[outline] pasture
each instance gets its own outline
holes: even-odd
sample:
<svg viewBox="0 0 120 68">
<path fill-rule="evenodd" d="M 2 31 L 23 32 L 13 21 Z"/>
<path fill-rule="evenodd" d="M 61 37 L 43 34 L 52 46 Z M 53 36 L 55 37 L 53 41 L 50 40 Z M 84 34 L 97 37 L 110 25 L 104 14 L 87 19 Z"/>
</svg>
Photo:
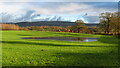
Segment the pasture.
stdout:
<svg viewBox="0 0 120 68">
<path fill-rule="evenodd" d="M 40 31 L 2 31 L 2 65 L 5 66 L 117 66 L 118 64 L 118 41 L 120 40 L 113 36 L 96 35 L 88 34 L 76 33 L 62 32 L 58 32 Z M 99 38 L 98 41 L 86 42 L 76 42 L 68 41 L 50 40 L 44 40 L 26 39 L 22 39 L 20 38 L 27 37 L 58 37 L 62 36 L 79 37 L 84 37 Z"/>
</svg>

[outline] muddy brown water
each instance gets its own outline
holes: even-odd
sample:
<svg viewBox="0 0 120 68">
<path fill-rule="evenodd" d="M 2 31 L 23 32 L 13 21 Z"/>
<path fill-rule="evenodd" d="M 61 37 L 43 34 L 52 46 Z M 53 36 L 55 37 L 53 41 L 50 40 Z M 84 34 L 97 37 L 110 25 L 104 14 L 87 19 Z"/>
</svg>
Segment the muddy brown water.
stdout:
<svg viewBox="0 0 120 68">
<path fill-rule="evenodd" d="M 25 37 L 21 39 L 30 39 L 43 40 L 54 40 L 67 41 L 79 41 L 88 42 L 92 41 L 96 41 L 100 38 L 87 38 L 75 37 Z"/>
</svg>

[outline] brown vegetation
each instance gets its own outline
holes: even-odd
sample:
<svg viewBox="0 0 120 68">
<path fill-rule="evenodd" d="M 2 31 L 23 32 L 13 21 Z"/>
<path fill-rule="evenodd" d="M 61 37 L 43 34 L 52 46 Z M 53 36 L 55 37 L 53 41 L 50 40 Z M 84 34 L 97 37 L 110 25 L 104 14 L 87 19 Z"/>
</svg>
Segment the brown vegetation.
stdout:
<svg viewBox="0 0 120 68">
<path fill-rule="evenodd" d="M 62 32 L 69 32 L 71 31 L 67 28 L 58 26 L 31 26 L 29 27 L 25 27 L 29 30 L 33 30 L 44 31 L 49 31 Z"/>
<path fill-rule="evenodd" d="M 0 24 L 0 30 L 19 30 L 19 26 L 14 24 Z"/>
<path fill-rule="evenodd" d="M 111 34 L 115 35 L 120 34 L 120 17 L 119 16 L 120 12 L 111 13 L 105 12 L 107 13 L 101 13 L 100 20 L 100 25 L 99 30 L 100 28 L 101 32 L 104 32 L 104 34 Z"/>
</svg>

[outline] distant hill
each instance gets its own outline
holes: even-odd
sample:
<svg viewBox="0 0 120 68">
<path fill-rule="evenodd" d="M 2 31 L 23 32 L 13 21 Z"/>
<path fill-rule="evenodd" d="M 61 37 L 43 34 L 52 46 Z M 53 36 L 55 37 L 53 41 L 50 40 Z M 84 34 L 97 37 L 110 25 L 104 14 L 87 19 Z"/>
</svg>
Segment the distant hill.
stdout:
<svg viewBox="0 0 120 68">
<path fill-rule="evenodd" d="M 98 26 L 98 23 L 86 23 L 85 25 L 91 27 L 93 27 L 96 26 L 94 27 Z"/>
<path fill-rule="evenodd" d="M 75 22 L 71 22 L 63 21 L 39 21 L 37 22 L 24 22 L 10 23 L 6 23 L 9 24 L 15 24 L 21 27 L 32 26 L 71 26 L 75 24 Z M 85 25 L 90 27 L 99 25 L 95 23 L 89 23 L 85 24 Z"/>
</svg>

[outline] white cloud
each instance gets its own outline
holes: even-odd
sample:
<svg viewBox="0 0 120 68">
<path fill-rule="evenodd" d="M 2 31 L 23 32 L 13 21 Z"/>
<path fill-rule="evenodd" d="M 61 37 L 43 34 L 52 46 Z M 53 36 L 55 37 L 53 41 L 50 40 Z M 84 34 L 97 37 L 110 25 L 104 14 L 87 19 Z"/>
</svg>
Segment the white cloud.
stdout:
<svg viewBox="0 0 120 68">
<path fill-rule="evenodd" d="M 41 14 L 49 14 L 47 15 L 51 14 L 49 15 L 54 14 L 76 14 L 85 13 L 89 11 L 89 12 L 94 11 L 94 8 L 92 6 L 84 4 L 80 3 L 82 4 L 74 3 L 68 3 L 64 4 L 61 4 L 61 6 L 56 7 L 58 6 L 54 7 L 48 7 L 50 8 L 46 7 L 48 8 L 42 7 L 32 7 L 30 8 Z"/>
<path fill-rule="evenodd" d="M 54 5 L 57 7 L 50 7 L 52 6 L 44 7 L 39 7 L 41 6 L 33 7 L 29 8 L 32 9 L 36 11 L 37 13 L 44 14 L 49 14 L 47 15 L 56 14 L 85 14 L 86 13 L 90 16 L 99 16 L 100 13 L 105 12 L 113 12 L 118 11 L 113 9 L 107 8 L 97 8 L 87 4 L 82 3 L 78 4 L 80 3 L 70 3 L 62 4 L 62 2 L 60 6 Z"/>
<path fill-rule="evenodd" d="M 13 15 L 16 15 L 18 18 L 19 20 L 19 17 L 25 17 L 25 15 L 28 20 L 30 14 L 26 16 L 27 13 L 25 12 L 32 10 L 34 10 L 36 14 L 50 15 L 52 16 L 60 14 L 59 15 L 72 15 L 70 16 L 74 15 L 78 15 L 77 16 L 86 14 L 87 12 L 87 16 L 99 16 L 99 13 L 104 12 L 109 12 L 107 11 L 111 12 L 115 11 L 115 10 L 108 8 L 98 8 L 94 7 L 91 5 L 90 5 L 83 3 L 76 3 L 78 2 L 74 3 L 69 3 L 71 2 L 65 3 L 60 3 L 60 5 L 58 5 L 54 3 L 55 5 L 54 7 L 50 5 L 47 5 L 50 3 L 44 3 L 44 6 L 42 3 L 42 5 L 38 3 L 39 4 L 34 4 L 36 3 L 32 4 L 31 2 L 31 4 L 28 2 L 12 2 L 14 3 L 10 2 L 6 2 L 4 3 L 0 3 L 0 7 L 2 11 L 2 12 L 6 12 Z M 72 17 L 70 18 L 69 16 L 65 18 L 68 19 L 69 19 L 73 21 L 74 21 L 76 20 L 74 16 L 72 19 Z M 81 18 L 79 18 L 87 22 L 87 19 L 82 18 L 82 15 Z M 21 20 L 24 18 L 20 18 Z M 6 18 L 5 20 L 7 20 Z M 22 15 L 24 16 L 21 16 Z"/>
<path fill-rule="evenodd" d="M 24 3 L 0 3 L 0 9 L 1 7 L 0 11 L 1 9 L 2 11 L 1 10 L 0 13 L 3 12 L 9 13 L 12 14 L 17 14 L 24 13 L 25 9 L 24 11 L 22 11 L 25 7 L 22 6 L 26 4 Z"/>
<path fill-rule="evenodd" d="M 81 13 L 79 12 L 84 11 L 86 9 L 91 8 L 93 7 L 80 3 L 82 4 L 72 3 L 68 3 L 68 4 L 60 6 L 57 11 L 63 13 L 61 12 L 65 13 L 63 12 L 68 13 L 74 14 L 75 13 Z M 81 10 L 82 11 L 80 11 L 80 10 Z"/>
<path fill-rule="evenodd" d="M 0 3 L 0 7 L 2 11 L 3 12 L 7 12 L 16 14 L 15 13 L 17 14 L 24 13 L 29 10 L 34 10 L 38 13 L 43 14 L 79 14 L 88 13 L 88 15 L 92 15 L 93 16 L 98 15 L 98 13 L 109 11 L 113 11 L 112 12 L 116 10 L 111 9 L 107 8 L 109 9 L 101 8 L 96 8 L 90 5 L 82 3 L 78 4 L 80 3 L 68 3 L 64 4 L 60 3 L 62 4 L 58 6 L 57 3 L 55 6 L 57 7 L 53 7 L 49 5 L 50 6 L 44 7 L 44 5 L 48 5 L 46 4 L 45 3 L 42 7 L 42 5 L 37 6 L 33 5 L 32 5 L 28 2 L 29 3 L 24 2 L 26 3 L 22 2 L 22 3 L 17 2 L 11 3 L 13 2 L 9 2 L 5 3 Z"/>
</svg>

